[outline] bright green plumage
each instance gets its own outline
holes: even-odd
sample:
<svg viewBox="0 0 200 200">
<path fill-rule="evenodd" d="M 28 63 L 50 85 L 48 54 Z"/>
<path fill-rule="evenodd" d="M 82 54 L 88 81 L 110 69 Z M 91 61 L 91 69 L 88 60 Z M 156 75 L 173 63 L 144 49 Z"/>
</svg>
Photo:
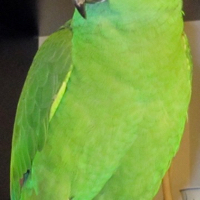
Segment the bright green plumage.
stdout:
<svg viewBox="0 0 200 200">
<path fill-rule="evenodd" d="M 67 199 L 80 200 L 151 200 L 158 190 L 161 180 L 178 148 L 184 128 L 191 91 L 191 66 L 187 40 L 183 32 L 182 5 L 180 0 L 159 1 L 151 0 L 146 0 L 142 2 L 138 0 L 111 0 L 94 4 L 88 4 L 86 8 L 87 20 L 82 18 L 77 11 L 74 15 L 73 21 L 68 23 L 46 41 L 37 53 L 30 70 L 19 102 L 14 130 L 11 165 L 11 194 L 12 200 L 59 200 Z M 31 171 L 21 187 L 20 180 L 27 171 Z"/>
</svg>

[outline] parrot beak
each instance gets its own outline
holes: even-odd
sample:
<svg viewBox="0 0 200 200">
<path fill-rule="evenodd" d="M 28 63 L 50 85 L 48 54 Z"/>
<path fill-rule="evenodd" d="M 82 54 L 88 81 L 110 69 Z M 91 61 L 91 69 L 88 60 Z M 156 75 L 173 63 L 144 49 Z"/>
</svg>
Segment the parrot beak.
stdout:
<svg viewBox="0 0 200 200">
<path fill-rule="evenodd" d="M 78 11 L 81 15 L 82 17 L 86 19 L 86 18 L 85 3 L 94 4 L 95 3 L 107 1 L 109 0 L 73 0 L 75 6 Z"/>
<path fill-rule="evenodd" d="M 83 18 L 86 18 L 85 4 L 86 0 L 73 0 L 74 3 L 76 8 Z"/>
</svg>

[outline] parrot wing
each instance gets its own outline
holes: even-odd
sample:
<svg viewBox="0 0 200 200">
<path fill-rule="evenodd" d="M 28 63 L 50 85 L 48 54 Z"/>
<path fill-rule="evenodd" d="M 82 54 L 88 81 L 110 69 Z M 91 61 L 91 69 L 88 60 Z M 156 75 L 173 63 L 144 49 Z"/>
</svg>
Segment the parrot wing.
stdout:
<svg viewBox="0 0 200 200">
<path fill-rule="evenodd" d="M 20 195 L 20 191 L 28 171 L 31 167 L 32 161 L 37 151 L 41 151 L 44 145 L 48 132 L 48 128 L 49 122 L 53 116 L 58 106 L 67 85 L 67 82 L 71 73 L 72 68 L 71 55 L 71 46 L 72 32 L 70 29 L 70 21 L 65 26 L 61 27 L 60 30 L 51 35 L 44 43 L 38 51 L 34 59 L 30 69 L 24 86 L 21 95 L 17 109 L 17 111 L 14 128 L 14 132 L 12 144 L 11 169 L 11 195 L 12 199 L 19 199 Z"/>
</svg>

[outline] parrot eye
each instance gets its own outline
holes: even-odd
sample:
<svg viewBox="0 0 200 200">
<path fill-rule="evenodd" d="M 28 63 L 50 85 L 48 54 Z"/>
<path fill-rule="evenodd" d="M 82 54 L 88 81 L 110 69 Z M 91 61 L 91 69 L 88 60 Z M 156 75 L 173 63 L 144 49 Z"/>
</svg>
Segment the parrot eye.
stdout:
<svg viewBox="0 0 200 200">
<path fill-rule="evenodd" d="M 86 18 L 85 4 L 87 3 L 92 4 L 100 2 L 103 2 L 107 0 L 73 0 L 74 4 L 76 8 L 83 18 Z"/>
</svg>

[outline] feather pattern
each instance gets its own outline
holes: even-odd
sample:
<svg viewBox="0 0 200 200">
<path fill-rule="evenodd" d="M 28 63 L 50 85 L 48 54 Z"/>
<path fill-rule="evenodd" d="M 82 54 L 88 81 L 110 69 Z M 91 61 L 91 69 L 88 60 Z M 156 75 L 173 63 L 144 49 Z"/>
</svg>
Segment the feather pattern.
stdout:
<svg viewBox="0 0 200 200">
<path fill-rule="evenodd" d="M 13 142 L 11 169 L 11 192 L 12 200 L 60 199 L 87 200 L 125 200 L 129 199 L 146 200 L 152 200 L 158 189 L 161 181 L 171 161 L 178 149 L 187 116 L 187 111 L 191 93 L 191 63 L 190 54 L 186 37 L 183 31 L 182 6 L 181 0 L 146 0 L 142 2 L 138 0 L 130 1 L 110 0 L 100 3 L 86 5 L 87 20 L 81 18 L 80 14 L 76 10 L 70 26 L 66 25 L 63 29 L 53 34 L 40 49 L 35 58 L 29 73 L 19 102 L 15 124 Z M 19 181 L 28 170 L 31 171 L 21 188 Z"/>
<path fill-rule="evenodd" d="M 14 200 L 20 198 L 20 180 L 29 168 L 30 170 L 32 162 L 37 152 L 42 151 L 47 135 L 49 124 L 50 110 L 54 104 L 55 98 L 64 80 L 70 69 L 71 61 L 71 38 L 72 34 L 67 23 L 66 26 L 48 38 L 39 50 L 34 59 L 26 80 L 20 99 L 17 110 L 12 146 L 11 171 L 11 196 Z M 56 64 L 59 59 L 60 65 Z"/>
</svg>

